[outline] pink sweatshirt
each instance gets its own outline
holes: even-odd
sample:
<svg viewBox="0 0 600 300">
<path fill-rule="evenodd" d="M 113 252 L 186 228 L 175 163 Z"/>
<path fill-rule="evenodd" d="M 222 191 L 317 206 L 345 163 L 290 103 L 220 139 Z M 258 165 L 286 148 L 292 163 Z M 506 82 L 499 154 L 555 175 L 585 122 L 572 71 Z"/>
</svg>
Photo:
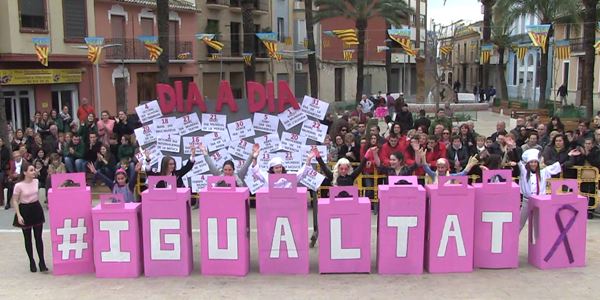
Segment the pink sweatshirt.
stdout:
<svg viewBox="0 0 600 300">
<path fill-rule="evenodd" d="M 19 203 L 26 204 L 33 203 L 39 200 L 38 195 L 38 185 L 39 187 L 38 179 L 34 179 L 31 183 L 27 183 L 23 181 L 19 182 L 14 186 L 14 190 L 13 195 L 18 198 Z"/>
</svg>

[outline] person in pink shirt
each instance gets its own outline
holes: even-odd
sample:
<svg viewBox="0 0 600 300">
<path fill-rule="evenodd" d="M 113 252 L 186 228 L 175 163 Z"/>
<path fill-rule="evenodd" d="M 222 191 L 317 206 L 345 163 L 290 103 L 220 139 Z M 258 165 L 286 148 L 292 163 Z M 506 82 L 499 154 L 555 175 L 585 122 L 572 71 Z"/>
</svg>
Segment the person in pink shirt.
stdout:
<svg viewBox="0 0 600 300">
<path fill-rule="evenodd" d="M 115 124 L 115 120 L 111 119 L 108 111 L 102 111 L 101 115 L 101 119 L 97 121 L 98 138 L 101 143 L 105 145 L 109 145 L 110 141 L 110 137 L 113 135 L 113 131 Z"/>
<path fill-rule="evenodd" d="M 49 271 L 45 263 L 42 237 L 43 223 L 45 222 L 44 211 L 39 201 L 38 190 L 39 185 L 37 177 L 37 172 L 34 166 L 24 162 L 21 168 L 19 182 L 15 184 L 12 199 L 12 204 L 16 212 L 14 217 L 13 226 L 21 228 L 24 236 L 25 247 L 30 263 L 30 272 L 37 272 L 37 267 L 33 256 L 32 239 L 32 228 L 34 234 L 39 261 L 39 271 L 44 272 Z"/>
</svg>

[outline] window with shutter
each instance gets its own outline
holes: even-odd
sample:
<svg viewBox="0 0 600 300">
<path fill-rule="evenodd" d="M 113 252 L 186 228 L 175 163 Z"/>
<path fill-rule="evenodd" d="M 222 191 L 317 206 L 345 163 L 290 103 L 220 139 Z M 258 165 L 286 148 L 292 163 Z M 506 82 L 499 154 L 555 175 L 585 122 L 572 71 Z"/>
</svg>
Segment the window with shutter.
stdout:
<svg viewBox="0 0 600 300">
<path fill-rule="evenodd" d="M 19 14 L 21 31 L 25 31 L 29 32 L 34 31 L 47 31 L 46 9 L 46 5 L 45 0 L 18 0 L 19 8 Z"/>
<path fill-rule="evenodd" d="M 87 35 L 87 22 L 86 1 L 76 0 L 63 0 L 63 15 L 64 37 L 65 42 L 72 42 L 81 43 Z"/>
</svg>

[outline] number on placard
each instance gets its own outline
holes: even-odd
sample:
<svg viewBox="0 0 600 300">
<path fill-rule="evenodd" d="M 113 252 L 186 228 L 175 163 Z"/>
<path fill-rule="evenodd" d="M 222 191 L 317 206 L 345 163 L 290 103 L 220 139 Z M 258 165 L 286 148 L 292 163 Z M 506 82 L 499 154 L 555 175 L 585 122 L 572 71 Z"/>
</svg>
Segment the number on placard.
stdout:
<svg viewBox="0 0 600 300">
<path fill-rule="evenodd" d="M 265 140 L 264 141 L 265 143 L 269 141 L 267 140 L 269 140 L 267 135 L 264 136 Z"/>
<path fill-rule="evenodd" d="M 213 159 L 216 160 L 220 160 L 221 158 L 221 156 L 219 152 L 217 152 L 213 154 Z"/>
<path fill-rule="evenodd" d="M 150 132 L 150 130 L 149 125 L 148 127 L 147 125 L 143 127 L 143 133 L 146 134 Z"/>
<path fill-rule="evenodd" d="M 184 123 L 189 123 L 191 121 L 190 116 L 184 116 L 183 119 Z"/>
<path fill-rule="evenodd" d="M 270 154 L 268 153 L 263 153 L 263 157 L 262 159 L 266 161 L 270 160 Z"/>
<path fill-rule="evenodd" d="M 268 115 L 265 114 L 264 116 L 264 120 L 267 121 L 268 121 Z"/>
<path fill-rule="evenodd" d="M 166 118 L 165 118 L 161 120 L 162 122 L 162 124 L 169 124 L 169 120 Z"/>
<path fill-rule="evenodd" d="M 195 137 L 192 137 L 192 142 L 195 143 L 201 143 L 201 137 L 197 136 L 193 136 Z"/>
<path fill-rule="evenodd" d="M 296 141 L 299 139 L 299 135 L 297 134 L 292 134 L 291 139 L 291 140 Z"/>
<path fill-rule="evenodd" d="M 211 114 L 209 120 L 209 122 L 216 122 L 217 120 L 217 115 L 215 114 Z"/>
<path fill-rule="evenodd" d="M 316 128 L 317 130 L 320 129 L 320 124 L 321 126 L 320 122 L 314 121 L 313 120 L 313 124 L 312 128 Z"/>
<path fill-rule="evenodd" d="M 291 152 L 287 152 L 285 158 L 287 160 L 292 160 L 293 158 L 293 156 Z"/>
<path fill-rule="evenodd" d="M 219 138 L 219 134 L 216 132 L 214 132 L 214 138 Z"/>
<path fill-rule="evenodd" d="M 294 112 L 291 107 L 290 109 L 289 107 L 288 112 L 288 117 L 289 117 L 293 116 Z"/>
<path fill-rule="evenodd" d="M 148 105 L 146 103 L 145 105 L 145 109 L 149 109 Z"/>
<path fill-rule="evenodd" d="M 316 106 L 320 105 L 319 104 L 319 100 L 315 98 L 313 98 L 312 104 Z"/>
<path fill-rule="evenodd" d="M 244 127 L 244 122 L 242 121 L 238 121 L 234 124 L 236 124 L 236 130 L 240 129 Z"/>
<path fill-rule="evenodd" d="M 238 145 L 238 146 L 243 147 L 245 148 L 247 144 L 248 143 L 244 140 L 240 140 L 240 141 Z"/>
</svg>

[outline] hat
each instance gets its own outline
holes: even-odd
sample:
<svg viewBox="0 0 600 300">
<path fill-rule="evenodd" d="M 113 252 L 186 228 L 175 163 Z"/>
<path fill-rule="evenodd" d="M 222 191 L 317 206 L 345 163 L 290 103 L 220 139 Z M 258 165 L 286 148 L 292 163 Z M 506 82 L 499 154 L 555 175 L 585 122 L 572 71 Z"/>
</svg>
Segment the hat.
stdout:
<svg viewBox="0 0 600 300">
<path fill-rule="evenodd" d="M 283 165 L 283 159 L 279 157 L 274 157 L 269 161 L 268 166 L 270 168 L 275 167 L 273 166 Z"/>
<path fill-rule="evenodd" d="M 522 160 L 526 162 L 524 163 L 528 163 L 532 161 L 539 161 L 539 157 L 540 151 L 537 149 L 528 149 L 530 150 L 526 150 L 522 155 Z"/>
<path fill-rule="evenodd" d="M 404 93 L 402 92 L 401 91 L 400 96 L 404 96 Z"/>
</svg>

